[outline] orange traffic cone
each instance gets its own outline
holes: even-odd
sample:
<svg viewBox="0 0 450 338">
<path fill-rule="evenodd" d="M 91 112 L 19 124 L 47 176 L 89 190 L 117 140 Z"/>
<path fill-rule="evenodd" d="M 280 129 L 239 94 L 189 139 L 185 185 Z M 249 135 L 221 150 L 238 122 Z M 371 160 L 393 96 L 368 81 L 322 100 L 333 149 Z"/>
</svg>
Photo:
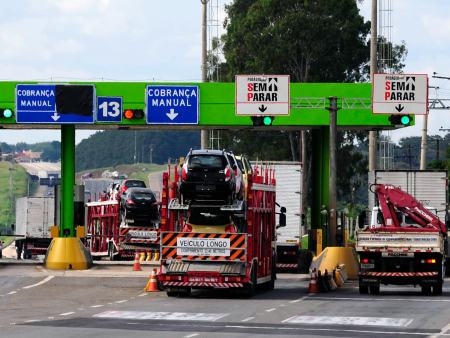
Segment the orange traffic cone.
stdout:
<svg viewBox="0 0 450 338">
<path fill-rule="evenodd" d="M 150 276 L 149 281 L 148 281 L 146 286 L 145 289 L 146 292 L 154 292 L 159 291 L 156 276 L 156 269 L 153 269 Z"/>
<path fill-rule="evenodd" d="M 308 293 L 319 293 L 319 291 L 317 283 L 317 278 L 316 269 L 314 268 L 311 273 L 311 277 L 308 290 Z"/>
<path fill-rule="evenodd" d="M 140 256 L 138 252 L 137 254 L 136 252 L 133 266 L 133 271 L 142 271 L 141 265 L 140 264 L 140 259 L 139 261 Z"/>
</svg>

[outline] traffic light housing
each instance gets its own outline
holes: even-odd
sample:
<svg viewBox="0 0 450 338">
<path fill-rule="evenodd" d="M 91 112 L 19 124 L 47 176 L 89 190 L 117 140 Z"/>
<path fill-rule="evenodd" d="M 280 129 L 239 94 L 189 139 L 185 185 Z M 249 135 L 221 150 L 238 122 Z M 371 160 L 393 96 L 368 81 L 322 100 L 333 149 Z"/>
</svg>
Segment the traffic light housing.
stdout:
<svg viewBox="0 0 450 338">
<path fill-rule="evenodd" d="M 274 118 L 274 116 L 253 116 L 251 117 L 253 125 L 254 126 L 271 126 L 273 122 Z"/>
<path fill-rule="evenodd" d="M 123 112 L 123 118 L 126 120 L 138 120 L 144 118 L 144 111 L 141 109 L 124 109 Z"/>
<path fill-rule="evenodd" d="M 0 120 L 3 122 L 15 122 L 14 119 L 14 112 L 12 109 L 8 108 L 0 108 Z"/>
<path fill-rule="evenodd" d="M 399 126 L 410 126 L 413 120 L 412 116 L 407 114 L 394 114 L 389 116 L 389 120 L 392 125 Z"/>
</svg>

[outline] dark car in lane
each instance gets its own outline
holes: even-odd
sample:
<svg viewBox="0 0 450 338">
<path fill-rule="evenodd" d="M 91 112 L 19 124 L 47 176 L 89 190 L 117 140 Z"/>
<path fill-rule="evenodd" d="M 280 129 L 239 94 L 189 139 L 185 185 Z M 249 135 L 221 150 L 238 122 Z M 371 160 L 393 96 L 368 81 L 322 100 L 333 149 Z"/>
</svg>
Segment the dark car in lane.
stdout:
<svg viewBox="0 0 450 338">
<path fill-rule="evenodd" d="M 187 155 L 183 164 L 181 173 L 180 192 L 185 202 L 188 201 L 202 201 L 207 202 L 220 201 L 226 203 L 231 203 L 235 197 L 236 189 L 235 175 L 233 167 L 225 151 L 219 150 L 199 149 L 201 150 L 191 150 Z"/>
<path fill-rule="evenodd" d="M 130 187 L 121 195 L 120 202 L 120 211 L 123 219 L 134 219 L 132 220 L 138 219 L 142 220 L 145 219 L 152 222 L 159 220 L 159 204 L 156 199 L 156 196 L 150 188 Z"/>
</svg>

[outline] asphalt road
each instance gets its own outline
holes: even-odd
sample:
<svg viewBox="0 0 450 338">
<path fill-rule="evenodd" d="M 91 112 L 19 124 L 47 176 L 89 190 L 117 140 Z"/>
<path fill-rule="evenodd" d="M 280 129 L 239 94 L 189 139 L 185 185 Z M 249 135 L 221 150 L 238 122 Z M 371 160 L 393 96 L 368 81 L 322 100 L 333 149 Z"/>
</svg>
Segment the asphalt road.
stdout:
<svg viewBox="0 0 450 338">
<path fill-rule="evenodd" d="M 152 266 L 142 265 L 143 271 L 133 271 L 131 262 L 127 265 L 95 265 L 92 269 L 81 271 L 57 271 L 47 270 L 40 264 L 25 261 L 21 264 L 4 264 L 4 259 L 0 264 L 0 331 L 2 337 L 109 337 L 217 337 L 367 337 L 450 337 L 450 279 L 445 282 L 442 296 L 423 296 L 419 288 L 382 286 L 380 296 L 359 295 L 356 282 L 348 280 L 343 288 L 327 293 L 308 294 L 309 282 L 305 275 L 289 274 L 279 274 L 274 291 L 259 291 L 253 298 L 245 298 L 242 294 L 226 290 L 212 291 L 196 291 L 188 298 L 169 297 L 163 292 L 144 292 Z"/>
</svg>

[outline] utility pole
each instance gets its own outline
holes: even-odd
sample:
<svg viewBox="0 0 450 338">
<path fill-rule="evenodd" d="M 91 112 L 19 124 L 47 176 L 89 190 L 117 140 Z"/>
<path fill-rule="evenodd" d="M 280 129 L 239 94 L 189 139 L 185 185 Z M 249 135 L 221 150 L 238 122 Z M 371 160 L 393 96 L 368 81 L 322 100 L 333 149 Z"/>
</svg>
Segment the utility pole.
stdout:
<svg viewBox="0 0 450 338">
<path fill-rule="evenodd" d="M 329 140 L 330 148 L 330 169 L 329 192 L 329 229 L 328 246 L 336 246 L 337 222 L 337 218 L 336 187 L 336 146 L 337 112 L 337 97 L 329 97 L 330 105 L 328 109 L 330 112 L 330 142 Z"/>
<path fill-rule="evenodd" d="M 372 0 L 371 17 L 371 35 L 370 58 L 370 75 L 372 81 L 373 79 L 373 74 L 378 71 L 377 60 L 377 0 Z M 376 131 L 371 130 L 369 133 L 369 154 L 368 158 L 369 166 L 369 171 L 372 171 L 376 169 L 376 150 L 377 136 Z"/>
<path fill-rule="evenodd" d="M 201 68 L 202 76 L 202 82 L 207 82 L 207 6 L 208 0 L 200 0 L 202 5 L 202 64 Z M 208 130 L 202 128 L 201 133 L 201 148 L 204 149 L 208 147 Z"/>
<path fill-rule="evenodd" d="M 427 139 L 428 119 L 428 111 L 424 116 L 423 127 L 422 131 L 421 148 L 420 166 L 420 170 L 425 170 L 426 168 L 426 159 Z"/>
</svg>

